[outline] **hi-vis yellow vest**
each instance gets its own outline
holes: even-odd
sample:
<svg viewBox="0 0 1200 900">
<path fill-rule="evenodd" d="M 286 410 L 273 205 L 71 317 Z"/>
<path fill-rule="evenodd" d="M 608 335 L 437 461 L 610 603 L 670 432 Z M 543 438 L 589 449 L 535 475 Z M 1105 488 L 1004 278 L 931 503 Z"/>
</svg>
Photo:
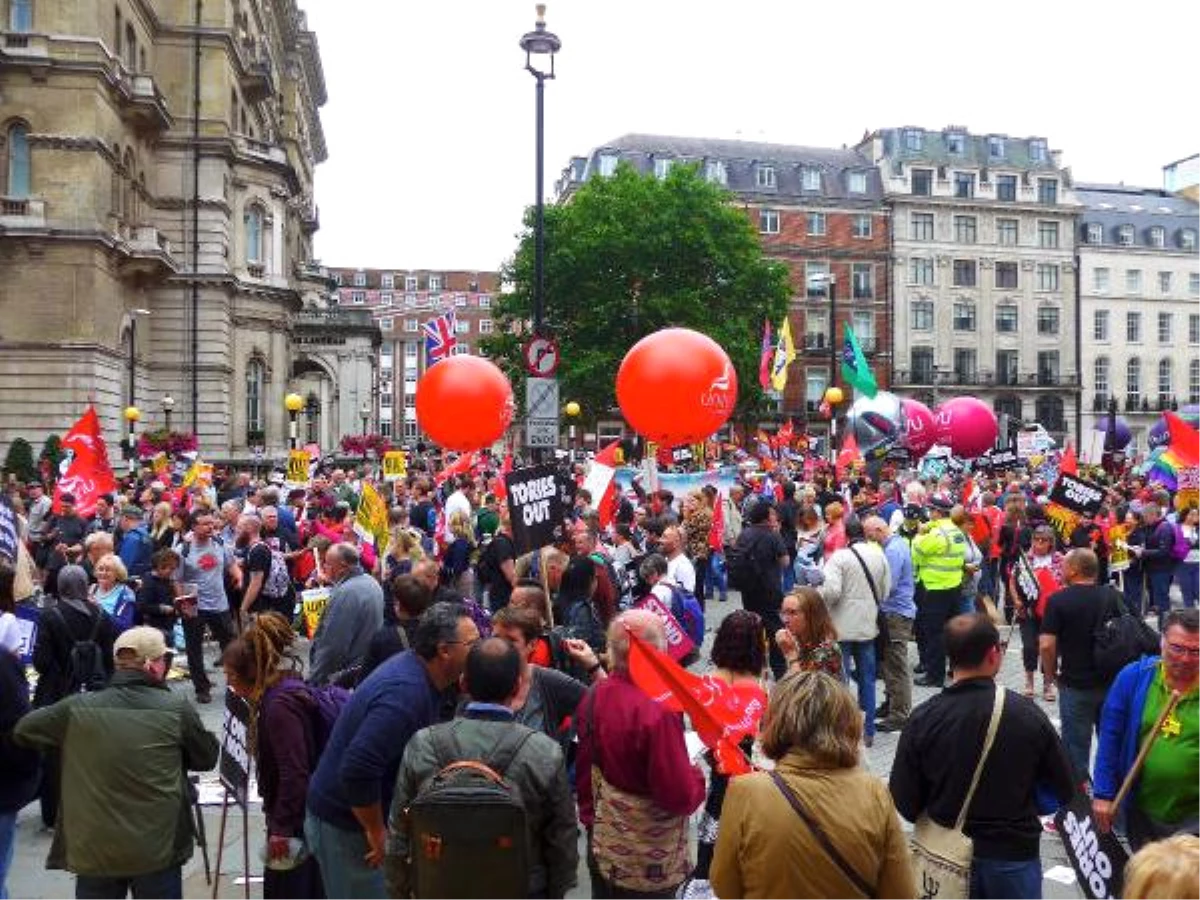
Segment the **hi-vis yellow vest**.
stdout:
<svg viewBox="0 0 1200 900">
<path fill-rule="evenodd" d="M 966 538 L 962 531 L 947 517 L 934 522 L 926 533 L 918 535 L 913 541 L 914 561 L 918 565 L 920 582 L 929 590 L 943 590 L 960 586 L 963 579 L 965 559 L 967 548 Z"/>
</svg>

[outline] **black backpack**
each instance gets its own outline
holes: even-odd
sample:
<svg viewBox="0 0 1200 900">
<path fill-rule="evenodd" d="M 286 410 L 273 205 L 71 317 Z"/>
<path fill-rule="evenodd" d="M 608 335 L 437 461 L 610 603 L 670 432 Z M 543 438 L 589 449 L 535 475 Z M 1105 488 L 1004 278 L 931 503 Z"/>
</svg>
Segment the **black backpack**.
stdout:
<svg viewBox="0 0 1200 900">
<path fill-rule="evenodd" d="M 67 693 L 87 693 L 103 689 L 108 681 L 108 675 L 104 665 L 104 656 L 97 639 L 105 617 L 104 611 L 98 608 L 93 611 L 92 627 L 87 638 L 73 640 L 68 659 L 67 682 Z M 71 633 L 65 617 L 60 609 L 55 610 L 69 638 Z"/>
<path fill-rule="evenodd" d="M 406 812 L 414 897 L 527 897 L 533 855 L 528 842 L 527 815 L 519 788 L 504 777 L 506 771 L 534 730 L 517 724 L 511 725 L 484 761 L 465 758 L 454 733 L 463 719 L 433 728 L 430 733 L 438 772 L 422 785 Z"/>
<path fill-rule="evenodd" d="M 1157 655 L 1160 650 L 1160 639 L 1158 634 L 1139 617 L 1130 613 L 1124 604 L 1122 596 L 1115 589 L 1110 589 L 1110 602 L 1107 607 L 1105 617 L 1095 629 L 1093 637 L 1093 653 L 1095 668 L 1105 684 L 1111 683 L 1121 669 L 1145 655 Z"/>
<path fill-rule="evenodd" d="M 756 564 L 755 555 L 757 540 L 753 534 L 743 531 L 735 544 L 727 549 L 725 559 L 729 586 L 739 591 L 752 590 L 759 584 L 759 572 Z"/>
</svg>

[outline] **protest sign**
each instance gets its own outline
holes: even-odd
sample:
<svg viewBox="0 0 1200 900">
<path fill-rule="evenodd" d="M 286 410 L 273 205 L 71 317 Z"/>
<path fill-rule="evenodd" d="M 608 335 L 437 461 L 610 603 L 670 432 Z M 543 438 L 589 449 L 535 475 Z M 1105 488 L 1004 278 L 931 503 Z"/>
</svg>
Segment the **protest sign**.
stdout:
<svg viewBox="0 0 1200 900">
<path fill-rule="evenodd" d="M 1130 564 L 1130 553 L 1127 538 L 1130 531 L 1130 526 L 1122 524 L 1115 524 L 1107 530 L 1106 539 L 1109 550 L 1109 573 L 1115 573 L 1127 570 Z"/>
<path fill-rule="evenodd" d="M 309 480 L 309 472 L 310 458 L 308 453 L 303 450 L 293 450 L 289 452 L 286 481 L 292 484 L 301 485 L 307 484 Z"/>
<path fill-rule="evenodd" d="M 563 504 L 564 486 L 555 464 L 543 464 L 506 473 L 505 484 L 513 538 L 518 554 L 523 554 L 553 543 L 555 529 L 562 521 L 567 507 Z"/>
<path fill-rule="evenodd" d="M 1069 860 L 1087 897 L 1097 900 L 1120 897 L 1123 884 L 1123 875 L 1128 856 L 1113 832 L 1102 833 L 1092 818 L 1091 802 L 1085 794 L 1077 793 L 1068 804 L 1059 810 L 1055 817 L 1055 823 Z"/>
<path fill-rule="evenodd" d="M 34 648 L 35 648 L 42 610 L 32 603 L 19 603 L 15 609 L 15 616 L 17 624 L 18 645 L 15 651 L 24 665 L 32 665 Z"/>
<path fill-rule="evenodd" d="M 382 552 L 386 545 L 388 537 L 388 510 L 385 502 L 370 482 L 364 481 L 355 518 L 354 531 L 364 539 L 374 544 L 377 550 Z"/>
<path fill-rule="evenodd" d="M 19 539 L 18 534 L 17 520 L 8 497 L 0 495 L 0 557 L 7 559 L 11 563 L 16 563 L 18 554 L 17 545 Z"/>
<path fill-rule="evenodd" d="M 679 663 L 695 650 L 695 645 L 672 613 L 668 605 L 664 604 L 656 595 L 650 593 L 636 604 L 637 607 L 652 612 L 662 620 L 664 627 L 667 645 L 667 651 L 673 661 Z"/>
<path fill-rule="evenodd" d="M 385 479 L 389 481 L 397 480 L 405 478 L 407 473 L 407 455 L 402 451 L 389 451 L 384 454 L 383 463 L 383 474 Z"/>
<path fill-rule="evenodd" d="M 248 739 L 251 723 L 251 710 L 248 703 L 227 688 L 218 773 L 222 784 L 244 810 L 247 806 L 251 764 Z"/>
<path fill-rule="evenodd" d="M 1069 543 L 1072 533 L 1081 521 L 1081 515 L 1077 512 L 1055 502 L 1051 502 L 1046 504 L 1043 510 L 1047 523 L 1053 528 L 1064 543 Z"/>
<path fill-rule="evenodd" d="M 1012 572 L 1013 585 L 1021 601 L 1027 609 L 1032 611 L 1036 606 L 1039 594 L 1039 584 L 1036 576 L 1024 552 L 1021 552 L 1015 561 Z"/>
<path fill-rule="evenodd" d="M 1098 513 L 1104 497 L 1104 489 L 1098 485 L 1075 476 L 1061 472 L 1049 495 L 1050 501 L 1077 513 L 1091 515 Z"/>
<path fill-rule="evenodd" d="M 305 590 L 301 592 L 301 613 L 306 635 L 310 641 L 314 636 L 320 621 L 328 605 L 331 591 L 328 587 L 319 587 Z"/>
<path fill-rule="evenodd" d="M 1179 470 L 1177 476 L 1177 487 L 1174 502 L 1176 510 L 1181 511 L 1195 505 L 1200 497 L 1200 468 L 1194 467 L 1186 467 Z"/>
</svg>

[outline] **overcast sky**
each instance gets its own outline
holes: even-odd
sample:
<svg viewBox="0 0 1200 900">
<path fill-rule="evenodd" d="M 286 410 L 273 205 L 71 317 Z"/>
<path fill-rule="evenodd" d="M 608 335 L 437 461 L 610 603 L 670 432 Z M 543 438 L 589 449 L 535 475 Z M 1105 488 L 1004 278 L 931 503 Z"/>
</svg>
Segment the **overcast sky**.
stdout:
<svg viewBox="0 0 1200 900">
<path fill-rule="evenodd" d="M 558 79 L 546 84 L 546 201 L 568 160 L 620 135 L 636 132 L 768 141 L 832 148 L 857 142 L 865 131 L 904 124 L 937 129 L 954 123 L 975 132 L 1047 137 L 1077 179 L 1161 187 L 1161 166 L 1200 150 L 1200 129 L 1192 109 L 1196 70 L 1189 42 L 1196 14 L 1190 0 L 1101 5 L 1052 0 L 1003 4 L 750 0 L 719 3 L 708 0 L 550 0 L 545 19 L 564 44 L 556 60 Z M 523 210 L 534 198 L 534 78 L 526 72 L 518 40 L 535 22 L 534 3 L 523 0 L 300 0 L 320 44 L 329 100 L 321 112 L 330 158 L 316 170 L 321 218 L 315 251 L 326 265 L 494 270 L 513 252 Z"/>
</svg>

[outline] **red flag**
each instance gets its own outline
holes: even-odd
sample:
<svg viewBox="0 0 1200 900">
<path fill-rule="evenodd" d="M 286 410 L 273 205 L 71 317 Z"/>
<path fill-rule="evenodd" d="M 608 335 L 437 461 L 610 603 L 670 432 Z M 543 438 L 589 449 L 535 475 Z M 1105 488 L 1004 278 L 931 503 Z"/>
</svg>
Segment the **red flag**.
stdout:
<svg viewBox="0 0 1200 900">
<path fill-rule="evenodd" d="M 1189 468 L 1200 465 L 1200 432 L 1190 426 L 1175 413 L 1170 411 L 1162 413 L 1168 424 L 1168 451 L 1166 455 L 1170 456 L 1170 461 L 1178 467 Z"/>
<path fill-rule="evenodd" d="M 776 436 L 778 447 L 782 449 L 787 449 L 791 447 L 794 434 L 794 427 L 791 419 L 789 418 L 786 424 L 779 429 Z"/>
<path fill-rule="evenodd" d="M 101 434 L 97 415 L 93 406 L 89 405 L 88 409 L 62 440 L 62 448 L 66 456 L 63 473 L 56 483 L 53 501 L 54 512 L 61 512 L 60 498 L 63 493 L 72 493 L 76 501 L 76 512 L 86 518 L 94 513 L 97 500 L 102 494 L 116 492 L 116 482 L 108 460 L 106 445 Z"/>
<path fill-rule="evenodd" d="M 1068 474 L 1073 476 L 1078 474 L 1078 465 L 1076 453 L 1072 444 L 1069 441 L 1065 450 L 1060 460 L 1060 473 Z"/>
<path fill-rule="evenodd" d="M 592 494 L 599 517 L 600 527 L 607 528 L 615 517 L 619 501 L 616 481 L 614 476 L 616 468 L 624 462 L 624 454 L 619 440 L 614 440 L 598 451 L 593 460 L 586 483 L 592 489 Z"/>
<path fill-rule="evenodd" d="M 631 679 L 647 696 L 673 710 L 686 712 L 699 736 L 715 755 L 719 770 L 731 776 L 751 772 L 750 764 L 737 744 L 743 737 L 755 733 L 766 706 L 766 694 L 756 685 L 732 686 L 711 675 L 699 676 L 678 665 L 668 655 L 645 643 L 630 631 L 629 669 Z"/>
<path fill-rule="evenodd" d="M 771 338 L 771 330 L 769 320 L 765 320 L 760 352 L 759 382 L 762 389 L 767 389 L 771 382 L 771 372 L 775 351 Z"/>
<path fill-rule="evenodd" d="M 725 496 L 718 493 L 713 509 L 712 522 L 708 539 L 708 547 L 715 552 L 721 552 L 723 548 L 723 537 L 725 529 L 725 515 L 724 510 Z"/>
<path fill-rule="evenodd" d="M 513 455 L 509 451 L 505 456 L 502 465 L 493 481 L 491 487 L 493 493 L 501 503 L 506 500 L 507 495 L 505 483 L 505 476 L 513 470 Z"/>
<path fill-rule="evenodd" d="M 477 452 L 460 455 L 456 461 L 443 468 L 435 477 L 435 483 L 439 486 L 447 480 L 458 475 L 471 471 L 475 463 Z"/>
<path fill-rule="evenodd" d="M 836 458 L 836 476 L 839 481 L 844 481 L 852 464 L 860 459 L 860 455 L 858 445 L 853 433 L 848 431 Z"/>
<path fill-rule="evenodd" d="M 961 502 L 964 507 L 969 508 L 972 506 L 978 495 L 977 487 L 972 477 L 967 479 L 962 488 L 961 495 Z"/>
</svg>

